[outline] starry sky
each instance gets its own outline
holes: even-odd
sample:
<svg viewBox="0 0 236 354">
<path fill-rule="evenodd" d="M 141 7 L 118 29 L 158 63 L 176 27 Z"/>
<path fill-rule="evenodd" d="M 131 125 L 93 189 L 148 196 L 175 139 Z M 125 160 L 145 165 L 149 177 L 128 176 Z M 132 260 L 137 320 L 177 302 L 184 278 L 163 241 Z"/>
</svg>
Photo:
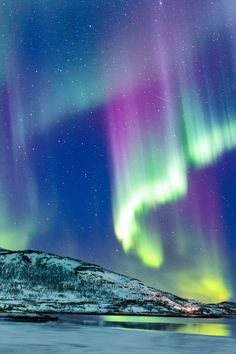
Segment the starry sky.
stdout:
<svg viewBox="0 0 236 354">
<path fill-rule="evenodd" d="M 0 246 L 11 249 L 34 249 L 52 252 L 85 260 L 144 281 L 149 285 L 186 297 L 209 302 L 236 299 L 236 102 L 236 0 L 21 0 L 0 0 Z"/>
</svg>

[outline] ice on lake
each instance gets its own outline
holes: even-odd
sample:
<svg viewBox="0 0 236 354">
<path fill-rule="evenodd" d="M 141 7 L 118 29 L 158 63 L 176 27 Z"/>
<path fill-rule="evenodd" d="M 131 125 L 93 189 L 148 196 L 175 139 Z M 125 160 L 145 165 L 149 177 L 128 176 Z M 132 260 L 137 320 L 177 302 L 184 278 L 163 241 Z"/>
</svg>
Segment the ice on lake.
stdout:
<svg viewBox="0 0 236 354">
<path fill-rule="evenodd" d="M 192 354 L 196 353 L 207 354 L 223 354 L 236 354 L 236 348 L 235 321 L 211 321 L 171 319 L 141 318 L 127 317 L 104 317 L 106 318 L 80 317 L 78 316 L 71 319 L 65 318 L 58 322 L 40 323 L 23 323 L 3 321 L 0 322 L 0 354 L 15 354 L 62 353 L 67 354 L 82 353 L 110 354 L 122 353 L 159 354 Z"/>
</svg>

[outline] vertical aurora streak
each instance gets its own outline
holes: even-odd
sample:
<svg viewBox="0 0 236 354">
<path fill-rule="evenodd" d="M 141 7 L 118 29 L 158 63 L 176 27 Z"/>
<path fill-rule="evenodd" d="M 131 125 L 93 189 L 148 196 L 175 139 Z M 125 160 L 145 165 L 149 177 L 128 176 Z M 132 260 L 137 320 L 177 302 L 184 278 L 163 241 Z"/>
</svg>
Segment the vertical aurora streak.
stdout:
<svg viewBox="0 0 236 354">
<path fill-rule="evenodd" d="M 146 266 L 160 268 L 157 274 L 165 274 L 170 283 L 178 278 L 178 282 L 170 288 L 182 296 L 197 297 L 205 301 L 222 301 L 230 298 L 231 294 L 224 257 L 224 237 L 217 205 L 220 201 L 215 198 L 213 206 L 201 200 L 197 194 L 190 204 L 188 198 L 189 190 L 196 188 L 197 182 L 192 181 L 191 175 L 195 170 L 200 171 L 214 164 L 227 152 L 236 147 L 236 138 L 235 83 L 234 77 L 230 81 L 223 63 L 217 66 L 213 55 L 226 56 L 222 51 L 224 35 L 217 37 L 216 43 L 211 43 L 211 55 L 206 30 L 199 31 L 187 19 L 187 13 L 179 14 L 180 18 L 169 26 L 166 22 L 171 21 L 171 11 L 163 21 L 163 9 L 159 9 L 149 19 L 146 37 L 133 41 L 132 34 L 119 43 L 119 53 L 125 53 L 122 62 L 127 73 L 137 71 L 132 77 L 127 89 L 118 89 L 108 106 L 108 123 L 110 131 L 110 140 L 114 170 L 114 218 L 115 232 L 125 252 L 136 254 Z M 158 220 L 164 205 L 177 204 L 178 201 L 187 206 L 186 215 L 180 215 L 178 208 L 167 216 L 166 222 L 175 223 L 175 248 L 174 252 L 175 262 L 172 262 L 170 248 L 166 247 L 165 238 L 169 238 L 168 233 L 161 229 Z M 191 216 L 191 208 L 197 225 L 196 229 L 188 230 L 184 225 Z M 141 79 L 139 79 L 139 65 L 141 60 L 148 62 L 148 69 L 144 69 Z M 212 209 L 209 221 L 204 219 L 204 213 L 207 218 L 206 203 Z M 150 224 L 148 216 L 155 209 L 155 222 Z M 178 23 L 182 23 L 186 32 L 183 32 Z M 149 48 L 142 52 L 147 41 Z M 120 75 L 125 72 L 122 67 Z M 197 204 L 194 209 L 191 204 Z M 132 43 L 129 48 L 127 43 Z"/>
</svg>

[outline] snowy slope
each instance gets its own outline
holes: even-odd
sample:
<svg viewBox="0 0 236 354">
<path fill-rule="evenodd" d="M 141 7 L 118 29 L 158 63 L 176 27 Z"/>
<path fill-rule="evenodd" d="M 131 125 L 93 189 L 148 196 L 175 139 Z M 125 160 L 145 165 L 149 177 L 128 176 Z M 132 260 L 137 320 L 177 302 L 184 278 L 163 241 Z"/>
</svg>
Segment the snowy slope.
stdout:
<svg viewBox="0 0 236 354">
<path fill-rule="evenodd" d="M 170 294 L 146 286 L 140 281 L 106 270 L 99 266 L 72 259 L 34 251 L 21 251 L 15 252 L 3 250 L 0 254 L 0 311 L 57 312 L 85 313 L 136 314 L 199 316 L 210 316 L 236 314 L 236 304 L 228 303 L 216 305 L 204 305 L 196 302 L 184 300 Z"/>
</svg>

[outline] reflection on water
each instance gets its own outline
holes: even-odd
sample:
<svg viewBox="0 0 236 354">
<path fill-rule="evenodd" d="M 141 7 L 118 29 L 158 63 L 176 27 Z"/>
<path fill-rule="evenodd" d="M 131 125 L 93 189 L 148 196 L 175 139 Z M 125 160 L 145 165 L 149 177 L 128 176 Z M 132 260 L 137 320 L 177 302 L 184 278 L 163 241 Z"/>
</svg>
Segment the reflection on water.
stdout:
<svg viewBox="0 0 236 354">
<path fill-rule="evenodd" d="M 89 326 L 112 327 L 123 329 L 134 329 L 154 331 L 168 331 L 178 333 L 194 334 L 210 336 L 236 337 L 236 320 L 231 318 L 226 319 L 222 318 L 210 319 L 202 318 L 191 318 L 169 317 L 134 316 L 104 316 L 82 315 L 62 315 L 58 317 L 63 321 L 76 323 L 82 325 Z"/>
<path fill-rule="evenodd" d="M 186 334 L 193 334 L 211 336 L 232 337 L 236 338 L 236 318 L 216 318 L 212 319 L 200 318 L 163 317 L 145 316 L 119 316 L 115 315 L 111 316 L 93 315 L 63 314 L 58 314 L 55 316 L 48 316 L 48 319 L 56 320 L 58 324 L 65 324 L 74 326 L 103 327 L 109 327 L 130 330 L 161 331 L 165 331 Z M 14 320 L 14 315 L 4 314 L 0 314 L 0 321 L 18 321 L 28 322 L 27 315 L 22 318 L 16 315 L 16 320 Z M 34 317 L 29 317 L 29 319 L 34 321 Z"/>
<path fill-rule="evenodd" d="M 181 327 L 176 329 L 176 332 L 180 333 L 197 334 L 215 336 L 231 336 L 231 329 L 229 325 L 223 324 L 196 324 L 190 325 L 192 324 L 188 324 L 186 325 L 181 326 Z"/>
<path fill-rule="evenodd" d="M 214 336 L 221 336 L 228 337 L 233 336 L 234 331 L 232 330 L 236 328 L 235 320 L 207 319 L 184 319 L 179 318 L 138 316 L 104 316 L 103 319 L 104 323 L 102 324 L 105 326 L 114 326 L 122 328 L 153 330 L 166 331 L 170 331 L 178 333 L 195 334 Z"/>
</svg>

